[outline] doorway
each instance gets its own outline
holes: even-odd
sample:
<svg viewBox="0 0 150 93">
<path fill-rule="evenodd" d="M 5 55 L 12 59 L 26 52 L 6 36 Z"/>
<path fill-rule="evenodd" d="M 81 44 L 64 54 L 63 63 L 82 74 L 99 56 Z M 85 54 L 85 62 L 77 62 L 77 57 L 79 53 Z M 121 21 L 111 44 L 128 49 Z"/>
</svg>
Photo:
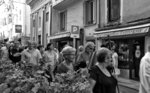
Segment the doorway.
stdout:
<svg viewBox="0 0 150 93">
<path fill-rule="evenodd" d="M 133 79 L 134 80 L 139 80 L 139 67 L 142 56 L 143 58 L 144 52 L 144 39 L 145 41 L 144 37 L 136 37 L 134 38 L 120 39 L 116 39 L 112 40 L 116 43 L 117 47 L 118 59 L 118 67 L 121 71 L 121 73 L 120 77 Z"/>
</svg>

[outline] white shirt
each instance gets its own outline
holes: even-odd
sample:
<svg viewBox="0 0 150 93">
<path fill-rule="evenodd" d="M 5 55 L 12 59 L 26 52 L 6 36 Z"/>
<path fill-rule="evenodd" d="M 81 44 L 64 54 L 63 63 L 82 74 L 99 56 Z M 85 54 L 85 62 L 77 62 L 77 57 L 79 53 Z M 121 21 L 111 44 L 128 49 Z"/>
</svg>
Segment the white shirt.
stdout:
<svg viewBox="0 0 150 93">
<path fill-rule="evenodd" d="M 140 79 L 140 86 L 139 93 L 150 93 L 150 52 L 147 52 L 141 60 L 140 67 L 140 73 L 139 71 Z"/>
<path fill-rule="evenodd" d="M 27 61 L 25 62 L 31 63 L 35 65 L 38 65 L 39 61 L 42 57 L 39 50 L 37 49 L 35 49 L 31 50 L 27 49 L 23 51 L 22 54 L 22 61 Z"/>
</svg>

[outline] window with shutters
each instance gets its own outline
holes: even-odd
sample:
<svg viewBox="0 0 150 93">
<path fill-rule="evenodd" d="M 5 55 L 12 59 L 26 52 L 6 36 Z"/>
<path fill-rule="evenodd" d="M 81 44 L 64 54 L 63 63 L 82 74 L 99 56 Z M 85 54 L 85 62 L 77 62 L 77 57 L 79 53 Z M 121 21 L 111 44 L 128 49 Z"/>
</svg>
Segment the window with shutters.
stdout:
<svg viewBox="0 0 150 93">
<path fill-rule="evenodd" d="M 60 13 L 60 31 L 65 31 L 66 29 L 67 16 L 67 12 L 65 11 L 64 11 Z"/>
<path fill-rule="evenodd" d="M 120 0 L 107 0 L 108 2 L 108 22 L 116 22 L 120 20 Z"/>
<path fill-rule="evenodd" d="M 85 18 L 85 25 L 95 24 L 96 22 L 96 0 L 86 0 L 84 4 L 84 6 L 85 14 L 84 12 L 85 16 L 84 15 Z"/>
</svg>

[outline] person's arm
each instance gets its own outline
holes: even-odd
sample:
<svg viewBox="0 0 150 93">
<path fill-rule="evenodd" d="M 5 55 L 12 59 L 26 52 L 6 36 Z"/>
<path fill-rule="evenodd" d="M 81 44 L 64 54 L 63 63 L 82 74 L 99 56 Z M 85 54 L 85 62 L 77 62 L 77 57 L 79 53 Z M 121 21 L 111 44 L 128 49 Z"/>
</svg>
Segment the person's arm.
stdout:
<svg viewBox="0 0 150 93">
<path fill-rule="evenodd" d="M 146 64 L 144 75 L 147 82 L 144 82 L 147 84 L 143 87 L 145 87 L 145 89 L 147 92 L 148 93 L 150 92 L 150 60 L 146 60 L 149 61 L 148 64 Z"/>
<path fill-rule="evenodd" d="M 77 64 L 84 60 L 83 57 L 82 53 L 81 52 L 78 56 L 75 64 Z"/>
<path fill-rule="evenodd" d="M 25 54 L 23 50 L 21 57 L 21 60 L 24 64 L 26 57 L 25 59 Z"/>
<path fill-rule="evenodd" d="M 37 50 L 38 56 L 38 60 L 37 58 L 38 64 L 39 66 L 39 64 L 42 60 L 42 58 L 41 54 L 39 50 Z"/>
<path fill-rule="evenodd" d="M 88 80 L 90 81 L 89 93 L 93 93 L 94 85 L 95 87 L 96 81 L 93 79 Z"/>
<path fill-rule="evenodd" d="M 89 89 L 90 93 L 93 93 L 93 90 L 96 84 L 96 82 L 98 79 L 97 72 L 95 68 L 91 68 L 89 71 L 90 75 L 90 81 L 89 79 L 90 83 L 90 88 Z"/>
</svg>

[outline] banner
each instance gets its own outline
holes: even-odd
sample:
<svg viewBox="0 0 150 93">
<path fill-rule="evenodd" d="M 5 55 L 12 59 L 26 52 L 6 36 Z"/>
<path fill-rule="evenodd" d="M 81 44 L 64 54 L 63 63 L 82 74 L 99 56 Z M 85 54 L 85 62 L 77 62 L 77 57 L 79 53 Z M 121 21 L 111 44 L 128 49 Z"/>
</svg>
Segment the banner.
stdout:
<svg viewBox="0 0 150 93">
<path fill-rule="evenodd" d="M 15 32 L 17 33 L 21 33 L 22 31 L 22 25 L 15 25 Z"/>
</svg>

